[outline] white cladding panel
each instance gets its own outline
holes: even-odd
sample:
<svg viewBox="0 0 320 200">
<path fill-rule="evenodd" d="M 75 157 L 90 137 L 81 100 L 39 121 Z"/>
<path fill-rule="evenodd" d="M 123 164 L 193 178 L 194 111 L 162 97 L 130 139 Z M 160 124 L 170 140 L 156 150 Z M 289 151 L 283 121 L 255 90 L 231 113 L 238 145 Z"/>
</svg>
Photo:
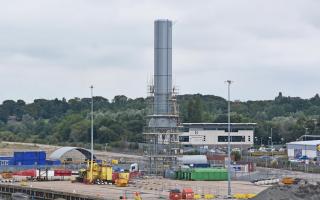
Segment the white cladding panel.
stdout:
<svg viewBox="0 0 320 200">
<path fill-rule="evenodd" d="M 287 153 L 289 158 L 294 158 L 294 149 L 287 149 Z"/>
<path fill-rule="evenodd" d="M 306 155 L 308 158 L 313 158 L 317 157 L 317 154 L 315 150 L 302 150 L 302 155 Z"/>
<path fill-rule="evenodd" d="M 305 155 L 310 158 L 313 158 L 317 157 L 317 150 L 316 148 L 319 143 L 319 141 L 315 142 L 316 141 L 300 141 L 298 142 L 292 142 L 287 144 L 287 154 L 290 159 L 295 159 L 299 157 L 300 156 L 305 156 Z"/>
</svg>

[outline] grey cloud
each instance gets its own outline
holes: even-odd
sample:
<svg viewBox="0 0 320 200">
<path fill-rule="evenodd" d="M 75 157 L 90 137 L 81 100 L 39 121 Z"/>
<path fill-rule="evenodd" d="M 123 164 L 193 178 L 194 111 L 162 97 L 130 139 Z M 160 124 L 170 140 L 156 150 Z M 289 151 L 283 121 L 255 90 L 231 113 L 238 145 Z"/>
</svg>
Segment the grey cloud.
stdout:
<svg viewBox="0 0 320 200">
<path fill-rule="evenodd" d="M 0 69 L 4 78 L 0 79 L 0 84 L 6 88 L 0 97 L 1 100 L 12 98 L 23 98 L 29 101 L 38 97 L 51 98 L 64 96 L 68 98 L 88 95 L 87 86 L 95 82 L 97 94 L 111 98 L 117 94 L 124 94 L 133 97 L 146 96 L 146 81 L 153 69 L 153 20 L 157 18 L 168 18 L 174 20 L 173 47 L 173 65 L 174 75 L 182 93 L 208 93 L 225 96 L 224 79 L 234 79 L 234 99 L 269 99 L 274 97 L 279 90 L 294 96 L 310 97 L 319 90 L 315 83 L 320 77 L 318 70 L 320 59 L 318 55 L 320 48 L 320 14 L 318 10 L 320 2 L 313 0 L 299 1 L 295 0 L 271 1 L 232 0 L 222 1 L 205 0 L 201 1 L 190 0 L 170 1 L 132 1 L 128 0 L 98 1 L 59 0 L 51 1 L 31 0 L 27 2 L 13 0 L 0 3 Z M 304 90 L 294 90 L 300 85 L 304 85 Z M 297 79 L 303 83 L 297 86 Z"/>
</svg>

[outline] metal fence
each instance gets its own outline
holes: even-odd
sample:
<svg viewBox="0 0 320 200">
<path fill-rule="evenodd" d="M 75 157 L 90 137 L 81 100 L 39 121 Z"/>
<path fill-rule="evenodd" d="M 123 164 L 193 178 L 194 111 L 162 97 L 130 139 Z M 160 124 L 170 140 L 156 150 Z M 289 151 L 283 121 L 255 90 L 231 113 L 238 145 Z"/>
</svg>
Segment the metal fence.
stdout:
<svg viewBox="0 0 320 200">
<path fill-rule="evenodd" d="M 308 163 L 308 164 L 300 162 L 291 162 L 287 160 L 289 159 L 284 158 L 280 158 L 274 159 L 270 158 L 266 159 L 254 158 L 250 157 L 252 158 L 247 159 L 255 163 L 257 167 L 273 168 L 280 169 L 288 170 L 292 171 L 296 171 L 312 173 L 320 173 L 320 167 L 319 163 L 311 162 Z"/>
</svg>

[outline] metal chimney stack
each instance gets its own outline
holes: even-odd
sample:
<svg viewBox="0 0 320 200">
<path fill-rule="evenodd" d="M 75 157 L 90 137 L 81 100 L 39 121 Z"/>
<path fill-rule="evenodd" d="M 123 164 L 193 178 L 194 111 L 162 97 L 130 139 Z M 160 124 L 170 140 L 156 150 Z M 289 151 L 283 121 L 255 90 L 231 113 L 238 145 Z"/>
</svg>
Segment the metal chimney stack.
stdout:
<svg viewBox="0 0 320 200">
<path fill-rule="evenodd" d="M 149 122 L 149 127 L 160 128 L 172 128 L 177 127 L 178 120 L 177 122 L 178 115 L 175 108 L 175 98 L 173 98 L 172 75 L 172 22 L 169 20 L 161 20 L 163 19 L 154 21 L 154 84 L 152 93 L 154 97 L 153 100 L 153 111 L 151 114 L 151 118 Z"/>
<path fill-rule="evenodd" d="M 181 126 L 179 122 L 179 116 L 177 106 L 176 91 L 172 85 L 172 21 L 164 19 L 154 21 L 154 77 L 153 82 L 148 86 L 149 90 L 148 100 L 149 106 L 148 105 L 149 110 L 147 126 L 144 130 L 144 134 L 148 145 L 148 161 L 149 159 L 148 169 L 149 173 L 158 175 L 164 173 L 158 170 L 160 169 L 164 169 L 164 162 L 171 167 L 176 166 L 177 159 L 176 155 L 172 155 L 173 150 L 177 152 L 177 145 L 179 142 L 179 135 L 181 132 Z"/>
<path fill-rule="evenodd" d="M 168 101 L 172 95 L 172 22 L 168 20 L 156 20 L 154 30 L 154 103 L 155 101 L 154 107 L 154 114 L 163 115 L 167 115 L 171 113 L 172 109 Z"/>
</svg>

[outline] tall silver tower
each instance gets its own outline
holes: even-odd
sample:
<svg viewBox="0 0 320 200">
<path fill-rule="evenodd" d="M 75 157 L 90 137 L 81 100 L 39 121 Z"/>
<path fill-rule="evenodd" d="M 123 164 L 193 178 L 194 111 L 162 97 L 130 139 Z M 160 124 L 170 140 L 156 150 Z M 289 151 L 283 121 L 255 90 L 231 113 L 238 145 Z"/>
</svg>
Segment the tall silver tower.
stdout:
<svg viewBox="0 0 320 200">
<path fill-rule="evenodd" d="M 150 92 L 153 96 L 152 108 L 149 116 L 150 118 L 148 125 L 149 128 L 153 128 L 155 132 L 156 131 L 164 133 L 169 132 L 176 131 L 172 129 L 175 129 L 178 125 L 178 118 L 177 107 L 176 103 L 175 92 L 172 85 L 172 22 L 169 20 L 156 20 L 154 23 L 154 82 Z"/>
<path fill-rule="evenodd" d="M 178 134 L 180 133 L 179 116 L 176 99 L 176 90 L 172 85 L 172 22 L 169 20 L 161 20 L 163 19 L 154 21 L 154 79 L 149 88 L 149 110 L 147 126 L 144 131 L 149 148 L 149 172 L 152 173 L 159 174 L 167 166 L 174 166 L 177 160 L 174 151 L 177 151 L 174 145 L 178 143 Z"/>
</svg>

